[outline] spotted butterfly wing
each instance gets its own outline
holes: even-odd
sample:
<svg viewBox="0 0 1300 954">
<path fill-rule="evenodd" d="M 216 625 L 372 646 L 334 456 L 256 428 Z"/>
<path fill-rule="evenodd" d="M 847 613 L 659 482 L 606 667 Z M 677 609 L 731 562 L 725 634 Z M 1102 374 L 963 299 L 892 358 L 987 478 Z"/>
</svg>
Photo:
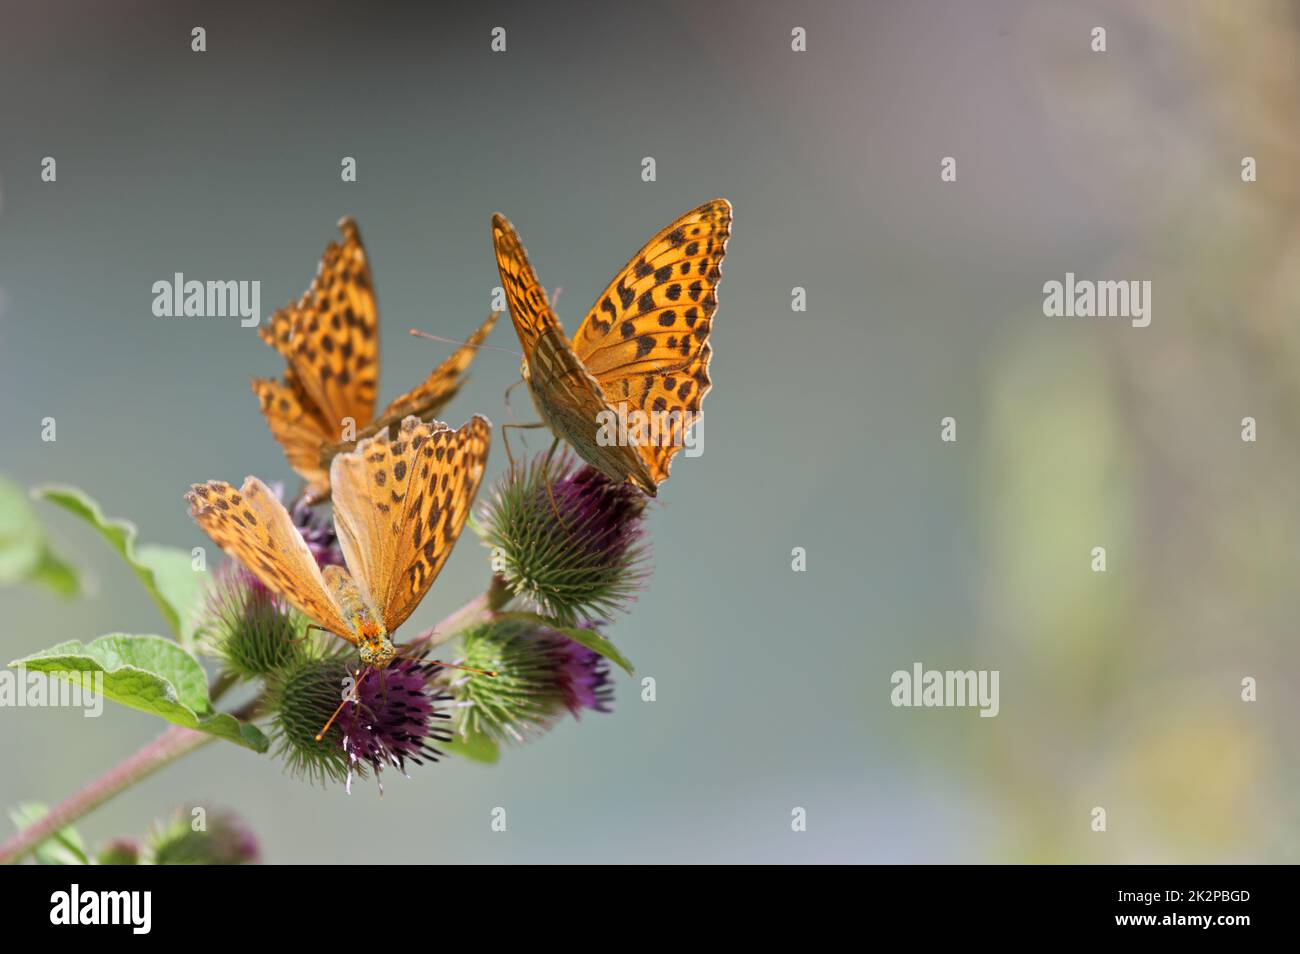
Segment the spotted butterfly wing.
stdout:
<svg viewBox="0 0 1300 954">
<path fill-rule="evenodd" d="M 320 460 L 320 447 L 334 437 L 318 408 L 305 393 L 290 370 L 284 383 L 269 379 L 253 379 L 253 388 L 272 434 L 281 445 L 291 466 L 307 483 L 309 492 L 315 496 L 322 496 L 328 489 L 328 472 Z"/>
<path fill-rule="evenodd" d="M 456 395 L 466 379 L 466 372 L 481 345 L 491 331 L 498 317 L 494 312 L 477 330 L 418 386 L 395 399 L 371 422 L 357 429 L 357 440 L 375 435 L 382 430 L 398 426 L 405 417 L 413 415 L 425 420 L 432 420 Z M 326 485 L 328 485 L 328 468 L 335 455 L 350 451 L 356 446 L 358 440 L 336 441 L 331 437 L 316 446 L 314 464 L 324 472 Z"/>
<path fill-rule="evenodd" d="M 656 440 L 637 444 L 656 485 L 667 478 L 673 455 L 682 448 L 685 427 L 700 415 L 702 400 L 712 385 L 708 370 L 712 354 L 709 337 L 717 304 L 717 289 L 732 223 L 732 207 L 726 199 L 714 199 L 685 214 L 655 235 L 623 268 L 599 298 L 572 338 L 574 350 L 613 406 L 625 401 L 630 409 L 658 416 L 662 426 Z"/>
<path fill-rule="evenodd" d="M 328 244 L 312 283 L 300 300 L 277 311 L 259 330 L 260 336 L 286 359 L 287 367 L 283 383 L 270 379 L 253 379 L 252 386 L 272 433 L 283 446 L 290 464 L 307 482 L 312 493 L 319 496 L 328 491 L 328 471 L 318 460 L 322 445 L 339 439 L 347 421 L 362 427 L 373 417 L 378 371 L 377 310 L 367 256 L 356 223 L 347 217 L 338 222 L 343 241 Z"/>
<path fill-rule="evenodd" d="M 600 415 L 611 411 L 602 388 L 575 353 L 552 310 L 513 226 L 503 216 L 493 216 L 494 244 L 507 301 L 525 354 L 522 370 L 540 417 L 557 437 L 569 443 L 582 459 L 616 482 L 629 480 L 653 497 L 656 487 L 638 451 L 624 442 L 600 440 Z"/>
<path fill-rule="evenodd" d="M 661 231 L 634 256 L 601 295 L 570 343 L 563 332 L 512 225 L 501 216 L 493 217 L 494 242 L 503 285 L 526 359 L 524 370 L 540 414 L 556 435 L 568 441 L 583 459 L 615 480 L 630 480 L 651 496 L 667 477 L 673 456 L 684 444 L 685 428 L 699 415 L 702 399 L 711 386 L 709 368 L 712 352 L 708 339 L 717 305 L 716 291 L 733 214 L 729 201 L 717 198 L 683 215 Z M 598 414 L 609 412 L 627 421 L 633 411 L 658 416 L 654 429 L 633 443 L 617 444 L 599 438 Z"/>
<path fill-rule="evenodd" d="M 356 639 L 327 588 L 319 566 L 280 500 L 262 481 L 250 475 L 239 490 L 224 482 L 216 481 L 193 485 L 186 498 L 190 505 L 190 514 L 217 544 L 253 574 L 269 589 L 329 631 L 354 643 Z"/>
<path fill-rule="evenodd" d="M 439 422 L 424 422 L 413 416 L 403 419 L 396 439 L 385 432 L 359 442 L 354 451 L 336 456 L 331 464 L 335 526 L 347 565 L 391 634 L 410 616 L 443 567 L 465 523 L 482 478 L 489 448 L 491 423 L 478 415 L 456 431 Z"/>
</svg>

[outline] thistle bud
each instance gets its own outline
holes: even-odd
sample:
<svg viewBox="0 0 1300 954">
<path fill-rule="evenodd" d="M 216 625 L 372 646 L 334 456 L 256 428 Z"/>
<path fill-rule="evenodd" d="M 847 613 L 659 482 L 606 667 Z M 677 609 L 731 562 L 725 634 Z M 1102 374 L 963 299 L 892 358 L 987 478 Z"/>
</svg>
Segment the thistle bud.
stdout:
<svg viewBox="0 0 1300 954">
<path fill-rule="evenodd" d="M 260 854 L 256 838 L 244 822 L 232 812 L 221 810 L 208 810 L 185 806 L 175 812 L 170 818 L 154 827 L 147 839 L 145 858 L 153 864 L 166 865 L 196 864 L 201 865 L 257 864 Z"/>
<path fill-rule="evenodd" d="M 567 712 L 577 717 L 583 709 L 611 712 L 613 691 L 606 659 L 555 631 L 528 622 L 505 619 L 477 625 L 462 633 L 463 664 L 497 673 L 495 677 L 467 676 L 454 678 L 450 685 L 458 705 L 457 730 L 463 735 L 480 734 L 497 741 L 522 741 L 547 730 Z"/>
<path fill-rule="evenodd" d="M 443 754 L 434 743 L 450 741 L 449 715 L 443 704 L 453 698 L 433 681 L 440 671 L 434 664 L 404 659 L 384 669 L 350 670 L 344 656 L 307 660 L 275 679 L 269 696 L 275 712 L 273 731 L 278 751 L 294 773 L 314 781 L 344 781 L 349 792 L 353 778 L 373 773 L 378 780 L 384 767 L 394 767 L 405 776 L 407 763 L 437 762 Z"/>
<path fill-rule="evenodd" d="M 214 574 L 207 596 L 205 616 L 199 632 L 205 651 L 221 660 L 228 671 L 243 679 L 263 677 L 306 658 L 313 644 L 306 639 L 308 620 L 267 589 L 248 571 L 235 562 L 225 562 Z"/>
<path fill-rule="evenodd" d="M 629 484 L 614 482 L 590 466 L 577 467 L 567 455 L 544 470 L 541 458 L 502 477 L 479 512 L 480 535 L 492 552 L 493 568 L 505 581 L 512 593 L 563 625 L 572 625 L 584 618 L 605 618 L 627 606 L 648 572 L 648 552 L 642 523 L 647 498 Z"/>
</svg>

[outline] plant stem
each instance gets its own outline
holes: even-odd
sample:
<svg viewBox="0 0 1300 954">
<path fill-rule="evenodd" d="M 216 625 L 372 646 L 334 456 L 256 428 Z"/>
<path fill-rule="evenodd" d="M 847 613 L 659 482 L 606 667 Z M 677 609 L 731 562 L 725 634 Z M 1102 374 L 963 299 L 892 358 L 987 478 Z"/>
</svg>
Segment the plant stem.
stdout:
<svg viewBox="0 0 1300 954">
<path fill-rule="evenodd" d="M 473 623 L 491 619 L 512 597 L 503 579 L 498 575 L 494 575 L 488 591 L 472 600 L 431 628 L 414 637 L 406 647 L 409 650 L 439 646 Z"/>
<path fill-rule="evenodd" d="M 122 762 L 86 785 L 35 822 L 20 831 L 0 846 L 0 865 L 16 862 L 42 842 L 59 830 L 80 818 L 122 791 L 149 776 L 174 760 L 214 740 L 216 736 L 174 725 Z"/>
</svg>

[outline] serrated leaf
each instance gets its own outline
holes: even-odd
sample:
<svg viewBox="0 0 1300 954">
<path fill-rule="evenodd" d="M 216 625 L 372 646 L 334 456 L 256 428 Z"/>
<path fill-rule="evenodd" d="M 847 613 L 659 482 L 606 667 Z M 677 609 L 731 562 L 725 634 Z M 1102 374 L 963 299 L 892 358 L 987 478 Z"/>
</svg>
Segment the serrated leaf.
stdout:
<svg viewBox="0 0 1300 954">
<path fill-rule="evenodd" d="M 86 644 L 73 640 L 13 661 L 9 665 L 52 674 L 92 690 L 97 688 L 93 681 L 95 672 L 103 673 L 103 696 L 138 710 L 154 714 L 174 724 L 212 734 L 262 753 L 270 743 L 255 725 L 241 723 L 231 715 L 214 711 L 208 693 L 207 676 L 195 656 L 176 643 L 161 636 L 110 634 Z"/>
<path fill-rule="evenodd" d="M 192 634 L 194 602 L 202 588 L 204 573 L 193 569 L 189 555 L 183 551 L 168 547 L 146 546 L 136 549 L 137 528 L 127 520 L 105 518 L 97 503 L 78 488 L 67 486 L 44 486 L 33 490 L 33 496 L 57 505 L 87 522 L 101 534 L 134 571 L 158 606 L 169 626 L 178 639 L 187 642 Z M 192 579 L 186 580 L 183 573 L 188 573 Z"/>
<path fill-rule="evenodd" d="M 90 863 L 83 840 L 77 831 L 69 826 L 56 831 L 33 849 L 33 855 L 37 863 L 47 865 L 85 865 Z M 35 823 L 48 814 L 48 809 L 45 805 L 37 803 L 24 803 L 9 812 L 10 819 L 19 830 L 26 828 Z"/>
<path fill-rule="evenodd" d="M 494 764 L 499 760 L 500 752 L 498 743 L 482 733 L 471 731 L 465 733 L 458 732 L 447 745 L 447 752 L 470 760 L 488 764 Z"/>
<path fill-rule="evenodd" d="M 37 516 L 27 496 L 19 486 L 0 477 L 0 585 L 24 582 L 38 583 L 49 588 L 61 596 L 74 596 L 81 591 L 80 579 L 76 571 L 52 550 L 46 538 Z"/>
<path fill-rule="evenodd" d="M 610 660 L 626 671 L 629 676 L 635 676 L 634 669 L 629 660 L 620 653 L 610 640 L 593 630 L 562 625 L 541 615 L 524 611 L 514 611 L 496 615 L 497 620 L 525 622 L 545 627 L 562 634 L 576 642 Z"/>
</svg>

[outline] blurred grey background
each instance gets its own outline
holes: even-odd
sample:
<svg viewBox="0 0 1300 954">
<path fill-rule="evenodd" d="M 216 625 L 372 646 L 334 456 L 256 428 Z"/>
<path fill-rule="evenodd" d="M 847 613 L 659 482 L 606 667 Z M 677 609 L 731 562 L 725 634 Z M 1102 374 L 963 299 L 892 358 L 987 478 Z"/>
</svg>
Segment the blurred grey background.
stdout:
<svg viewBox="0 0 1300 954">
<path fill-rule="evenodd" d="M 484 318 L 497 278 L 488 228 L 494 210 L 513 219 L 570 332 L 614 272 L 656 230 L 702 200 L 725 195 L 737 211 L 721 289 L 703 457 L 679 460 L 649 520 L 656 572 L 639 601 L 608 633 L 659 689 L 653 704 L 620 675 L 615 714 L 569 721 L 490 768 L 453 760 L 345 794 L 295 782 L 274 761 L 220 742 L 169 768 L 80 823 L 89 841 L 138 832 L 185 798 L 241 811 L 272 862 L 713 861 L 1297 861 L 1296 630 L 1298 383 L 1300 16 L 1292 3 L 730 2 L 427 5 L 116 3 L 0 3 L 0 472 L 23 484 L 76 483 L 155 543 L 202 545 L 181 498 L 193 480 L 292 477 L 249 392 L 248 377 L 280 373 L 278 357 L 235 319 L 155 319 L 151 284 L 172 277 L 261 280 L 264 315 L 302 293 L 341 214 L 358 219 L 377 281 L 382 339 L 381 402 L 416 383 L 451 347 L 407 337 L 410 326 L 462 338 Z M 154 736 L 158 721 L 112 704 L 100 720 L 61 710 L 0 709 L 0 805 L 56 801 Z M 0 590 L 4 662 L 65 639 L 163 629 L 135 578 L 85 526 L 40 504 L 57 546 L 98 580 L 96 598 L 66 603 L 36 588 Z M 912 667 L 1001 670 L 1001 715 L 891 707 L 889 674 Z M 1065 276 L 1153 281 L 1153 324 L 1044 318 L 1041 287 Z M 486 584 L 487 554 L 468 533 L 410 625 L 431 625 Z M 480 411 L 500 423 L 517 360 L 489 350 L 447 415 L 455 424 Z M 1239 701 L 1244 676 L 1260 679 L 1259 702 Z M 958 419 L 957 444 L 939 441 L 940 418 Z M 1089 831 L 1092 806 L 1107 808 L 1109 831 Z M 1257 158 L 1259 182 L 1241 182 L 1241 157 Z M 808 312 L 791 313 L 791 287 L 807 288 Z M 1259 420 L 1259 442 L 1239 440 L 1245 415 Z M 490 831 L 492 807 L 507 808 L 509 832 Z M 342 157 L 357 158 L 358 182 L 340 182 Z M 43 156 L 57 158 L 57 183 L 39 180 Z M 191 27 L 207 29 L 207 52 L 190 52 Z M 1088 569 L 1096 545 L 1109 551 L 1105 575 Z M 942 157 L 957 158 L 957 182 L 940 182 Z M 507 28 L 507 52 L 489 50 L 494 26 Z M 807 809 L 808 831 L 791 832 L 792 807 Z M 57 418 L 57 443 L 39 440 L 45 416 Z M 643 156 L 656 157 L 657 182 L 640 180 Z M 1093 27 L 1107 28 L 1107 52 L 1090 50 Z M 807 572 L 790 571 L 794 546 L 807 549 Z M 807 52 L 791 51 L 793 27 L 807 29 Z M 491 343 L 517 347 L 505 321 Z"/>
</svg>

